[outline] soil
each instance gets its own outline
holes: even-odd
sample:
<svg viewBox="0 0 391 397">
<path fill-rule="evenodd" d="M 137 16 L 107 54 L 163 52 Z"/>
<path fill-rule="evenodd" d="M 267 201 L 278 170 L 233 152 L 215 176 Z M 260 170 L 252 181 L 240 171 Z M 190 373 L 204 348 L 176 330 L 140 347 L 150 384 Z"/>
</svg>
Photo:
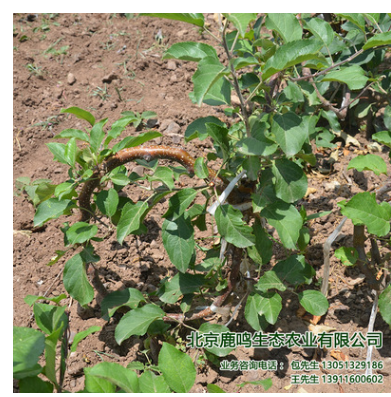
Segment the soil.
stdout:
<svg viewBox="0 0 391 397">
<path fill-rule="evenodd" d="M 66 219 L 53 220 L 37 230 L 33 226 L 34 208 L 26 194 L 17 193 L 16 178 L 28 177 L 32 180 L 43 178 L 59 183 L 67 178 L 66 166 L 54 162 L 46 144 L 65 128 L 85 128 L 85 122 L 72 116 L 59 113 L 61 108 L 77 106 L 92 112 L 98 121 L 108 116 L 110 125 L 124 111 L 154 111 L 158 115 L 154 127 L 164 135 L 156 143 L 170 144 L 176 147 L 185 147 L 183 136 L 187 125 L 197 118 L 212 115 L 230 122 L 224 115 L 221 107 L 195 106 L 187 96 L 192 90 L 191 78 L 196 67 L 195 63 L 161 60 L 164 49 L 178 41 L 203 41 L 213 44 L 209 37 L 200 35 L 198 29 L 184 23 L 132 15 L 110 14 L 14 14 L 13 65 L 13 178 L 15 194 L 13 200 L 13 309 L 13 325 L 35 327 L 31 308 L 23 301 L 26 295 L 57 296 L 65 291 L 62 282 L 62 272 L 67 255 L 53 266 L 46 266 L 57 251 L 63 249 L 63 235 L 60 229 L 64 221 L 73 222 L 78 218 L 76 213 Z M 207 384 L 215 384 L 226 392 L 263 392 L 262 385 L 242 383 L 272 378 L 272 385 L 268 392 L 388 392 L 391 388 L 391 329 L 378 314 L 374 329 L 383 332 L 383 348 L 373 350 L 373 360 L 384 360 L 384 370 L 374 370 L 373 374 L 383 374 L 383 383 L 374 385 L 348 383 L 291 385 L 291 374 L 363 374 L 360 370 L 296 371 L 291 368 L 292 361 L 306 362 L 317 359 L 336 361 L 331 350 L 315 351 L 311 349 L 255 349 L 237 348 L 225 360 L 278 360 L 279 370 L 223 371 L 210 362 L 197 366 L 197 378 L 190 392 L 205 393 Z M 308 212 L 333 211 L 327 216 L 313 220 L 310 224 L 312 238 L 305 258 L 316 269 L 316 280 L 323 275 L 323 244 L 342 219 L 336 203 L 358 192 L 377 188 L 387 179 L 385 175 L 377 176 L 369 172 L 359 173 L 345 170 L 348 163 L 357 153 L 369 152 L 372 142 L 361 134 L 353 132 L 354 142 L 349 145 L 344 142 L 338 152 L 339 156 L 331 173 L 321 174 L 316 167 L 308 173 L 310 192 L 302 202 Z M 145 291 L 154 291 L 163 278 L 176 272 L 162 246 L 160 231 L 162 214 L 167 204 L 163 202 L 146 218 L 147 234 L 127 237 L 122 247 L 116 242 L 114 233 L 100 245 L 97 251 L 101 259 L 97 266 L 101 280 L 110 292 L 130 286 Z M 146 356 L 142 353 L 144 337 L 133 337 L 120 346 L 114 340 L 115 321 L 107 322 L 99 316 L 99 298 L 92 303 L 94 316 L 83 320 L 77 313 L 77 302 L 69 299 L 62 301 L 68 305 L 71 332 L 79 332 L 93 325 L 101 325 L 102 331 L 89 336 L 79 344 L 77 352 L 70 355 L 64 388 L 74 393 L 84 388 L 83 368 L 94 365 L 102 360 L 113 361 L 125 366 L 135 360 L 146 362 Z M 356 268 L 346 268 L 332 254 L 329 298 L 330 308 L 318 325 L 341 332 L 366 334 L 373 299 L 370 289 Z M 275 326 L 269 326 L 265 332 L 304 332 L 314 328 L 297 314 L 298 303 L 292 294 L 283 296 L 284 307 Z M 330 253 L 342 245 L 352 245 L 352 224 L 347 221 Z M 212 149 L 210 141 L 191 141 L 185 148 L 196 157 Z M 365 360 L 366 348 L 341 348 L 342 355 L 351 361 Z M 253 331 L 243 318 L 243 306 L 229 327 L 234 332 Z M 191 178 L 182 177 L 182 187 L 195 182 Z M 136 199 L 144 194 L 134 189 L 129 194 Z M 215 23 L 213 15 L 206 15 L 212 30 Z M 127 128 L 125 135 L 138 134 L 133 128 Z M 329 150 L 317 156 L 328 158 Z M 377 153 L 387 160 L 388 152 Z M 155 35 L 163 35 L 159 42 Z M 190 351 L 192 358 L 198 352 Z"/>
</svg>

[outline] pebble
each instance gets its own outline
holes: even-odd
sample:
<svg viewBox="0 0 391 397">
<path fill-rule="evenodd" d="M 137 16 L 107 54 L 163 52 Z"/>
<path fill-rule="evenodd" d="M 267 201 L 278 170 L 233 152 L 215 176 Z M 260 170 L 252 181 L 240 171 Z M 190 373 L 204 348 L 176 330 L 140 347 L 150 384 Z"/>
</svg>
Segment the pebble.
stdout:
<svg viewBox="0 0 391 397">
<path fill-rule="evenodd" d="M 177 69 L 177 65 L 175 61 L 176 60 L 171 59 L 167 61 L 166 68 L 169 70 L 175 70 Z"/>
<path fill-rule="evenodd" d="M 75 76 L 71 73 L 69 73 L 67 77 L 67 82 L 69 85 L 73 85 L 76 81 L 76 80 Z"/>
</svg>

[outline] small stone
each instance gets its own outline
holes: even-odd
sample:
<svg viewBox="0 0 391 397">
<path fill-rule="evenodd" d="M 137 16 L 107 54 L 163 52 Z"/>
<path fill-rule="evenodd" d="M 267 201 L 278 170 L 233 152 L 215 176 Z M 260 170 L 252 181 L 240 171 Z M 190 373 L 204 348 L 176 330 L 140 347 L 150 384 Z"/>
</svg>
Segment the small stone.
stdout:
<svg viewBox="0 0 391 397">
<path fill-rule="evenodd" d="M 114 80 L 119 79 L 118 75 L 114 72 L 112 72 L 102 78 L 102 82 L 105 83 L 110 83 Z"/>
<path fill-rule="evenodd" d="M 73 85 L 76 81 L 76 80 L 75 76 L 71 73 L 69 73 L 67 77 L 67 82 L 69 85 Z"/>
<path fill-rule="evenodd" d="M 169 70 L 176 70 L 177 68 L 177 66 L 175 60 L 171 59 L 169 60 L 168 61 L 166 67 Z"/>
<path fill-rule="evenodd" d="M 177 123 L 173 122 L 171 122 L 168 126 L 166 130 L 166 133 L 169 134 L 176 134 L 180 132 L 180 127 Z"/>
</svg>

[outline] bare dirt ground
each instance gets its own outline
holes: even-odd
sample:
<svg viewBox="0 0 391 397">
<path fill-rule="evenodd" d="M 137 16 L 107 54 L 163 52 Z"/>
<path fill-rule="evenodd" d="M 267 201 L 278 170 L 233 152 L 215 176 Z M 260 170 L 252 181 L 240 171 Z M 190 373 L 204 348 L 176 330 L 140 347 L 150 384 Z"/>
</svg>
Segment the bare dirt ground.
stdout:
<svg viewBox="0 0 391 397">
<path fill-rule="evenodd" d="M 59 113 L 61 108 L 77 106 L 92 112 L 97 120 L 109 116 L 109 124 L 117 119 L 123 111 L 154 111 L 159 116 L 155 128 L 163 134 L 162 143 L 185 148 L 183 134 L 188 124 L 197 118 L 209 115 L 225 117 L 220 108 L 193 105 L 187 95 L 192 89 L 191 77 L 196 65 L 189 62 L 163 61 L 162 56 L 165 47 L 179 41 L 210 41 L 209 37 L 201 37 L 196 27 L 177 22 L 117 14 L 14 14 L 13 67 L 13 181 L 20 177 L 47 178 L 57 183 L 66 179 L 66 167 L 54 162 L 45 144 L 65 128 L 85 128 L 81 120 Z M 23 193 L 13 197 L 13 324 L 19 326 L 34 326 L 31 308 L 22 300 L 27 294 L 55 296 L 65 292 L 62 283 L 62 270 L 67 258 L 50 267 L 46 266 L 56 251 L 63 248 L 62 219 L 52 221 L 37 230 L 33 227 L 34 207 Z M 315 351 L 310 349 L 237 349 L 229 355 L 228 360 L 276 360 L 284 366 L 275 371 L 222 371 L 210 362 L 197 367 L 197 378 L 191 392 L 206 392 L 206 384 L 215 384 L 227 392 L 263 392 L 263 387 L 249 383 L 240 388 L 238 384 L 271 378 L 274 384 L 267 392 L 298 392 L 301 388 L 308 392 L 388 392 L 391 388 L 391 331 L 378 314 L 374 330 L 383 332 L 383 348 L 374 351 L 373 360 L 384 360 L 385 367 L 381 372 L 384 376 L 382 385 L 348 384 L 291 385 L 292 361 L 309 361 L 315 359 Z M 176 274 L 162 246 L 159 215 L 164 209 L 164 202 L 146 220 L 148 235 L 127 237 L 122 246 L 117 243 L 114 234 L 98 248 L 101 259 L 98 266 L 101 278 L 109 292 L 132 286 L 146 292 L 154 290 L 165 276 Z M 351 184 L 341 175 L 349 161 L 358 153 L 368 150 L 369 141 L 357 132 L 355 144 L 341 148 L 332 173 L 325 175 L 315 171 L 308 175 L 311 193 L 303 202 L 309 213 L 332 209 L 332 214 L 311 222 L 312 241 L 307 252 L 307 261 L 316 269 L 318 279 L 323 275 L 323 243 L 341 220 L 336 203 L 360 191 L 373 189 L 385 181 L 385 175 L 377 176 L 369 172 L 355 173 L 347 171 Z M 83 367 L 94 365 L 102 360 L 115 361 L 125 366 L 134 360 L 146 361 L 142 337 L 132 338 L 119 347 L 114 340 L 115 323 L 100 319 L 98 302 L 93 301 L 96 317 L 83 320 L 76 313 L 77 304 L 68 299 L 71 331 L 78 332 L 94 325 L 102 326 L 102 331 L 87 337 L 69 359 L 64 389 L 75 392 L 84 388 Z M 361 280 L 357 269 L 346 268 L 332 256 L 330 282 L 330 309 L 319 324 L 338 331 L 366 333 L 373 300 L 369 287 Z M 311 326 L 296 315 L 298 303 L 288 295 L 284 299 L 285 305 L 275 326 L 270 326 L 266 332 L 305 332 Z M 352 224 L 347 221 L 332 251 L 340 245 L 352 245 Z M 350 361 L 365 360 L 366 348 L 343 348 L 342 352 Z M 185 147 L 191 153 L 199 156 L 212 147 L 210 142 L 193 142 Z M 229 328 L 235 332 L 252 331 L 240 312 Z M 321 352 L 322 359 L 334 361 L 331 350 Z M 359 370 L 331 371 L 327 373 L 362 374 Z M 154 37 L 159 33 L 164 38 L 160 44 Z M 129 135 L 137 133 L 129 127 L 124 133 Z M 213 15 L 208 15 L 208 23 L 214 25 Z M 183 186 L 192 181 L 188 178 L 183 178 Z M 76 214 L 65 220 L 74 223 Z M 309 371 L 320 376 L 327 372 Z M 387 160 L 388 152 L 380 153 Z"/>
</svg>

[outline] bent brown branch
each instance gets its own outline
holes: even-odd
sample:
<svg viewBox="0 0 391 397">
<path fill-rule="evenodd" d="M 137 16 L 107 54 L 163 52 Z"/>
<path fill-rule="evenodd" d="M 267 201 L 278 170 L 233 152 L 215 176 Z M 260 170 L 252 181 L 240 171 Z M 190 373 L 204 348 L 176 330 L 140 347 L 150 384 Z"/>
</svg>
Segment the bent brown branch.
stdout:
<svg viewBox="0 0 391 397">
<path fill-rule="evenodd" d="M 166 159 L 178 162 L 184 166 L 192 176 L 194 173 L 195 158 L 182 149 L 165 146 L 136 146 L 138 147 L 125 148 L 110 156 L 101 164 L 97 168 L 90 179 L 86 181 L 79 195 L 79 205 L 81 213 L 81 221 L 87 221 L 92 217 L 91 200 L 91 196 L 94 190 L 99 187 L 101 178 L 114 169 L 119 166 L 138 159 L 142 159 L 149 161 L 156 159 Z M 220 184 L 225 182 L 217 174 L 213 169 L 208 168 L 209 175 L 208 176 L 211 182 Z"/>
</svg>

